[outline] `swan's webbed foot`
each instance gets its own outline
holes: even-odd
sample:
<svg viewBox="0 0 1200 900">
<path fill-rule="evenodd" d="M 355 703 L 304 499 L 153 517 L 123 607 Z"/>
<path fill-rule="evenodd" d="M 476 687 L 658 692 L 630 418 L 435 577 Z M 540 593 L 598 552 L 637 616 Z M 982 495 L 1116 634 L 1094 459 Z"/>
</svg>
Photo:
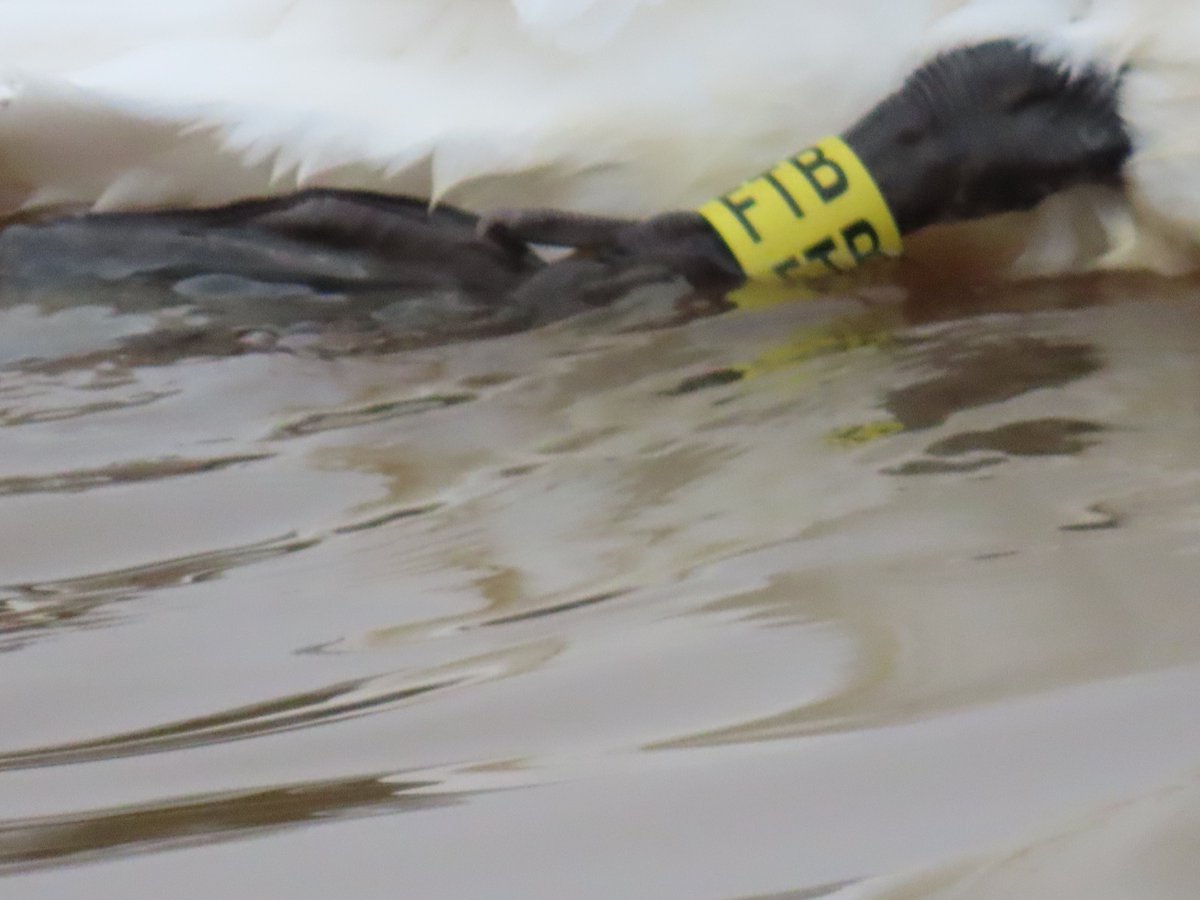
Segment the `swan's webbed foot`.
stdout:
<svg viewBox="0 0 1200 900">
<path fill-rule="evenodd" d="M 338 329 L 346 333 L 379 334 L 394 344 L 427 343 L 527 328 L 586 309 L 569 279 L 561 279 L 558 291 L 531 291 L 546 265 L 524 245 L 501 246 L 476 234 L 476 216 L 445 206 L 431 211 L 425 201 L 363 192 L 319 189 L 277 198 L 248 200 L 217 208 L 82 214 L 31 219 L 0 229 L 0 307 L 14 303 L 56 303 L 77 296 L 127 312 L 186 304 L 205 335 L 241 329 L 272 334 Z"/>
</svg>

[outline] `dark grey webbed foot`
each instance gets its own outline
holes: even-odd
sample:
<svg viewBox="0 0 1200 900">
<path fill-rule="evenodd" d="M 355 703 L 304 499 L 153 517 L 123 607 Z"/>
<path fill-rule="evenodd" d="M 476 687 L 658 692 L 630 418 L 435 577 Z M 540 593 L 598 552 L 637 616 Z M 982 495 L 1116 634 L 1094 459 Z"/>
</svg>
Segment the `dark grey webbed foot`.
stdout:
<svg viewBox="0 0 1200 900">
<path fill-rule="evenodd" d="M 0 232 L 0 303 L 51 303 L 80 295 L 126 313 L 186 303 L 203 321 L 200 346 L 218 346 L 207 337 L 232 332 L 279 334 L 301 331 L 375 335 L 389 345 L 411 345 L 519 330 L 571 312 L 570 298 L 544 295 L 526 300 L 519 290 L 548 267 L 524 245 L 502 247 L 477 235 L 474 215 L 445 206 L 430 211 L 425 201 L 353 191 L 313 190 L 278 198 L 249 200 L 214 209 L 84 214 L 13 224 Z"/>
</svg>

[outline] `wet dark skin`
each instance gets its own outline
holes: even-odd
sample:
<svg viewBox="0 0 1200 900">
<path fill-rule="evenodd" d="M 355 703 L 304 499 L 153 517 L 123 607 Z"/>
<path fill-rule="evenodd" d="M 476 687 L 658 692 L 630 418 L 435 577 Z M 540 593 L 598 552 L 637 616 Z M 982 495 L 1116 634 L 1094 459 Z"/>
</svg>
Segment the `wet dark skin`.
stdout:
<svg viewBox="0 0 1200 900">
<path fill-rule="evenodd" d="M 444 206 L 430 211 L 422 201 L 363 192 L 321 189 L 278 198 L 250 200 L 218 209 L 83 215 L 12 224 L 0 232 L 0 303 L 43 302 L 59 284 L 107 290 L 116 305 L 146 302 L 162 293 L 126 289 L 160 285 L 184 298 L 231 315 L 244 297 L 310 292 L 310 300 L 284 300 L 280 317 L 343 315 L 342 308 L 321 298 L 339 297 L 358 310 L 373 301 L 384 305 L 421 340 L 434 341 L 534 327 L 612 300 L 638 284 L 681 276 L 693 286 L 697 297 L 720 308 L 725 293 L 745 280 L 736 262 L 711 226 L 695 211 L 668 212 L 640 221 L 534 209 L 502 211 L 483 218 Z M 905 82 L 841 135 L 873 175 L 903 235 L 933 225 L 1029 208 L 1056 191 L 1084 183 L 1118 185 L 1132 144 L 1117 110 L 1119 75 L 1097 71 L 1068 72 L 1013 41 L 995 41 L 946 53 L 917 69 Z M 549 265 L 531 251 L 530 244 L 555 245 L 577 251 Z M 817 135 L 797 135 L 797 150 Z"/>
<path fill-rule="evenodd" d="M 841 135 L 874 176 L 903 236 L 933 224 L 974 219 L 997 213 L 1029 209 L 1051 194 L 1079 183 L 1118 185 L 1132 144 L 1117 110 L 1118 77 L 1093 70 L 1069 73 L 1055 64 L 1042 62 L 1024 45 L 1005 39 L 945 53 L 915 71 L 902 86 Z M 698 292 L 718 295 L 743 283 L 743 274 L 720 238 L 700 215 L 692 211 L 670 212 L 640 221 L 578 215 L 551 210 L 505 210 L 483 219 L 480 232 L 495 241 L 515 246 L 522 242 L 570 247 L 606 265 L 605 277 L 615 285 L 666 271 L 684 276 Z M 605 293 L 603 278 L 590 287 L 599 297 Z"/>
</svg>

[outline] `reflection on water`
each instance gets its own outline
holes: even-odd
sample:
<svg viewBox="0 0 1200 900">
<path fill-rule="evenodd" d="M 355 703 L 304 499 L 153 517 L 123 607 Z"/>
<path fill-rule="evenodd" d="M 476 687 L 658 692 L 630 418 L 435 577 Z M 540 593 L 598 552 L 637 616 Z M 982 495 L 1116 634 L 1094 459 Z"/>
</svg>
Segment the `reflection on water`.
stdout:
<svg viewBox="0 0 1200 900">
<path fill-rule="evenodd" d="M 1130 896 L 1194 896 L 1197 886 L 1200 612 L 1194 585 L 1200 551 L 1200 415 L 1200 285 L 1140 278 L 969 290 L 955 297 L 848 295 L 683 321 L 669 284 L 537 331 L 396 352 L 398 327 L 338 299 L 255 295 L 245 284 L 192 284 L 163 298 L 115 284 L 120 303 L 59 289 L 41 304 L 0 307 L 0 785 L 0 883 L 6 897 L 228 896 L 231 881 L 296 896 L 420 896 L 905 897 L 1072 896 L 1101 869 Z"/>
<path fill-rule="evenodd" d="M 186 748 L 276 733 L 374 712 L 378 707 L 398 704 L 437 691 L 518 674 L 545 663 L 562 649 L 555 642 L 543 641 L 425 671 L 418 676 L 406 675 L 377 676 L 182 722 L 175 722 L 136 732 L 111 736 L 99 740 L 35 749 L 0 756 L 0 771 L 82 762 Z"/>
<path fill-rule="evenodd" d="M 908 429 L 926 429 L 943 424 L 954 413 L 1009 400 L 1031 391 L 1064 385 L 1096 372 L 1100 367 L 1094 346 L 1050 341 L 1017 335 L 999 341 L 987 334 L 978 344 L 969 330 L 965 335 L 956 333 L 952 341 L 933 339 L 931 347 L 922 346 L 926 341 L 918 340 L 920 365 L 934 367 L 936 375 L 888 392 L 886 407 Z"/>
<path fill-rule="evenodd" d="M 311 546 L 314 541 L 289 537 L 227 550 L 205 552 L 128 569 L 75 578 L 7 586 L 0 595 L 0 651 L 12 649 L 30 639 L 30 632 L 39 632 L 68 622 L 77 625 L 93 625 L 112 612 L 111 604 L 140 596 L 146 592 L 195 583 L 218 576 L 232 568 L 282 554 L 293 553 Z"/>
<path fill-rule="evenodd" d="M 41 476 L 18 476 L 0 479 L 0 495 L 32 493 L 77 492 L 101 486 L 147 481 L 184 475 L 193 475 L 266 459 L 268 455 L 258 454 L 195 460 L 167 459 L 135 461 L 92 470 L 73 471 Z"/>
<path fill-rule="evenodd" d="M 427 809 L 460 801 L 458 797 L 408 793 L 436 785 L 422 782 L 406 783 L 364 778 L 321 783 L 292 785 L 273 789 L 189 799 L 185 802 L 142 806 L 90 816 L 15 822 L 0 827 L 0 864 L 15 871 L 36 865 L 80 861 L 112 854 L 164 850 L 308 823 L 318 823 L 351 811 L 361 814 Z"/>
</svg>

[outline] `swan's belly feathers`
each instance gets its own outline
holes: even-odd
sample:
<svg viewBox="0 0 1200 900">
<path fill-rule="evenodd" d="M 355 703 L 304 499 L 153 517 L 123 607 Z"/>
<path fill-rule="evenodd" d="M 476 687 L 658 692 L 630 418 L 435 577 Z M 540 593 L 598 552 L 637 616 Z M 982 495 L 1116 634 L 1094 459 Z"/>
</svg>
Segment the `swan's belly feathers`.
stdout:
<svg viewBox="0 0 1200 900">
<path fill-rule="evenodd" d="M 94 43 L 95 12 L 68 30 L 62 46 L 79 45 L 80 65 L 64 65 L 64 49 L 47 48 L 45 66 L 35 43 L 11 57 L 13 99 L 4 111 L 0 133 L 11 166 L 8 181 L 39 189 L 32 202 L 87 201 L 105 208 L 178 201 L 217 202 L 251 191 L 285 191 L 308 185 L 359 186 L 452 198 L 465 203 L 548 203 L 608 212 L 649 212 L 699 202 L 817 134 L 840 129 L 889 90 L 913 63 L 931 5 L 857 0 L 837 4 L 835 17 L 797 0 L 573 0 L 473 0 L 469 2 L 349 0 L 246 0 L 239 16 L 228 4 L 207 15 L 140 20 L 137 2 L 95 4 L 115 17 Z M 84 2 L 48 0 L 67 20 Z M 32 31 L 54 30 L 42 10 Z"/>
<path fill-rule="evenodd" d="M 6 75 L 0 118 L 0 206 L 9 209 L 79 203 L 104 208 L 209 204 L 311 186 L 355 187 L 451 199 L 466 206 L 549 205 L 599 212 L 640 214 L 696 205 L 816 136 L 841 130 L 893 88 L 924 57 L 948 44 L 1025 33 L 1054 52 L 1111 66 L 1128 65 L 1122 109 L 1139 142 L 1126 199 L 1095 190 L 1055 199 L 1039 212 L 1028 251 L 1014 265 L 1029 272 L 1114 264 L 1190 268 L 1200 231 L 1200 15 L 1187 0 L 1027 0 L 819 0 L 339 0 L 185 0 L 164 4 L 140 0 L 0 0 L 0 52 Z"/>
</svg>

